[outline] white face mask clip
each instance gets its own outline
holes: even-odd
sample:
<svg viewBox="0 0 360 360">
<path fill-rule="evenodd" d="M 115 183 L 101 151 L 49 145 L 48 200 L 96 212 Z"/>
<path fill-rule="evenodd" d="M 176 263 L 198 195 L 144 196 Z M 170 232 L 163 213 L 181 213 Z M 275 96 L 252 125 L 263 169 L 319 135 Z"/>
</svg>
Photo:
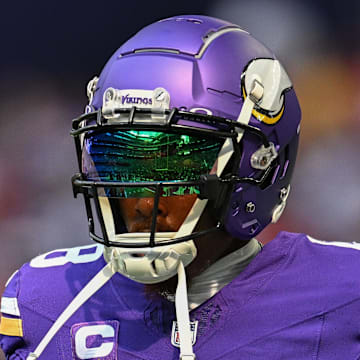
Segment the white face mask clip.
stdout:
<svg viewBox="0 0 360 360">
<path fill-rule="evenodd" d="M 251 166 L 255 169 L 265 170 L 269 167 L 273 160 L 277 158 L 278 154 L 273 143 L 270 142 L 268 148 L 263 145 L 255 152 L 252 155 L 250 160 L 251 164 Z"/>
<path fill-rule="evenodd" d="M 92 104 L 94 96 L 97 86 L 99 79 L 99 77 L 98 76 L 94 76 L 94 78 L 90 80 L 86 88 L 86 90 L 87 96 L 89 101 L 85 108 L 85 113 L 89 113 L 89 112 L 93 111 Z"/>
</svg>

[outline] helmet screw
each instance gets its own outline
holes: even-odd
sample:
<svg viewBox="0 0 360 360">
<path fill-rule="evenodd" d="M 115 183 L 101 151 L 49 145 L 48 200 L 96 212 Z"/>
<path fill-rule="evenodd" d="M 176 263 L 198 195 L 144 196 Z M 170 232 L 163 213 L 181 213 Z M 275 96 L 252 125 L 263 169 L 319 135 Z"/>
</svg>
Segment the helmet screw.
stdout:
<svg viewBox="0 0 360 360">
<path fill-rule="evenodd" d="M 165 100 L 166 95 L 164 91 L 165 90 L 163 90 L 160 88 L 156 90 L 155 96 L 156 100 L 161 102 Z"/>
<path fill-rule="evenodd" d="M 268 161 L 267 156 L 266 158 L 265 156 L 261 158 L 260 163 L 261 166 L 266 167 L 268 163 Z"/>
<path fill-rule="evenodd" d="M 254 213 L 256 208 L 255 204 L 252 202 L 248 202 L 246 205 L 246 212 L 250 213 Z"/>
<path fill-rule="evenodd" d="M 113 100 L 114 95 L 113 91 L 109 89 L 106 93 L 106 101 L 110 101 Z"/>
<path fill-rule="evenodd" d="M 159 92 L 161 93 L 157 94 L 157 100 L 160 101 L 164 100 L 164 92 Z"/>
</svg>

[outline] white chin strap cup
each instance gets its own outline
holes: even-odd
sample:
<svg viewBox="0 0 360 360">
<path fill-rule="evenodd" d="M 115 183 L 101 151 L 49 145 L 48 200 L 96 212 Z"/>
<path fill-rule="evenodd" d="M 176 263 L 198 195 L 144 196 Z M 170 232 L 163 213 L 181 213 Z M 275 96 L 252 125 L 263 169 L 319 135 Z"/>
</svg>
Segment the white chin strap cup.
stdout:
<svg viewBox="0 0 360 360">
<path fill-rule="evenodd" d="M 149 247 L 136 249 L 120 248 L 104 248 L 104 257 L 107 262 L 112 262 L 119 273 L 135 281 L 146 284 L 158 283 L 166 280 L 177 274 L 179 261 L 186 266 L 191 263 L 196 256 L 197 252 L 195 245 L 193 241 L 188 241 L 182 243 L 152 248 Z"/>
</svg>

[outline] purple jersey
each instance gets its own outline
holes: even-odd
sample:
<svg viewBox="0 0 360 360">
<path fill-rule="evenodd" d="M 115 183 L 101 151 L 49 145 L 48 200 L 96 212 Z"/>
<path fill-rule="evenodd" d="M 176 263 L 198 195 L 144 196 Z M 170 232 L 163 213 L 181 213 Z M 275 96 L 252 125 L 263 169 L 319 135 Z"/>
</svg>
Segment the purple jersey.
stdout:
<svg viewBox="0 0 360 360">
<path fill-rule="evenodd" d="M 195 354 L 199 360 L 266 360 L 293 359 L 342 360 L 359 359 L 360 353 L 360 265 L 359 256 L 360 244 L 338 243 L 327 243 L 315 240 L 303 234 L 293 234 L 282 232 L 260 252 L 242 273 L 213 297 L 194 310 L 190 314 Z M 178 360 L 179 354 L 174 304 L 162 298 L 155 299 L 145 296 L 143 286 L 116 273 L 112 279 L 90 298 L 64 325 L 41 355 L 39 359 L 146 360 Z M 9 360 L 23 359 L 34 350 L 53 323 L 77 294 L 105 264 L 102 254 L 102 245 L 93 245 L 74 249 L 58 250 L 36 258 L 17 272 L 8 283 L 2 299 L 2 321 L 0 329 L 0 343 Z"/>
</svg>

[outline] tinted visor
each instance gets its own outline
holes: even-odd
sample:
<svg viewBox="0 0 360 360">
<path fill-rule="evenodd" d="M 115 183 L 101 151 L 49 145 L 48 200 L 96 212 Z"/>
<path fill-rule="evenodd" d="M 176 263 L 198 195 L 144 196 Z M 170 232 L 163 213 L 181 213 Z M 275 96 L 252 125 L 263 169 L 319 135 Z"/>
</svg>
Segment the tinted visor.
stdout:
<svg viewBox="0 0 360 360">
<path fill-rule="evenodd" d="M 177 133 L 150 131 L 113 130 L 109 132 L 97 133 L 88 133 L 84 140 L 82 170 L 87 180 L 106 182 L 133 183 L 148 182 L 145 186 L 130 187 L 125 185 L 121 187 L 104 187 L 105 195 L 109 197 L 125 198 L 148 197 L 154 196 L 155 186 L 150 182 L 171 182 L 175 185 L 163 186 L 161 196 L 196 194 L 199 192 L 197 186 L 181 186 L 176 182 L 183 181 L 198 181 L 201 174 L 208 174 L 214 171 L 214 166 L 224 140 L 219 138 L 197 136 Z"/>
</svg>

